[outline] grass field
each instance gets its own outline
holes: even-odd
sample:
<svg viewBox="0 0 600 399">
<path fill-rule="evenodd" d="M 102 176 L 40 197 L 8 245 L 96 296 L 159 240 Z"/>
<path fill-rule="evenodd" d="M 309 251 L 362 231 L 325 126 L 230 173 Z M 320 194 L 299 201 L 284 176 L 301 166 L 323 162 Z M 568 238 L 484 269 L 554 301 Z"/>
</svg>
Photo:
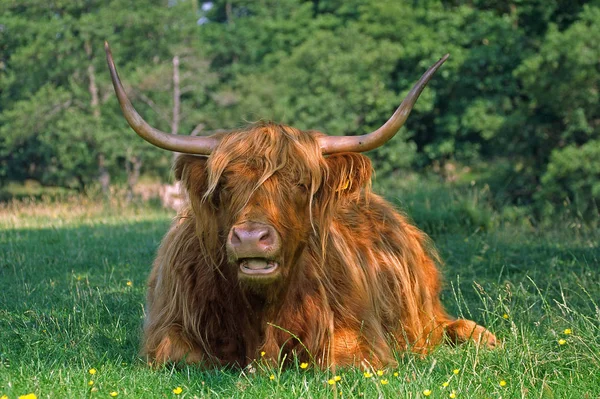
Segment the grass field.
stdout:
<svg viewBox="0 0 600 399">
<path fill-rule="evenodd" d="M 137 356 L 145 295 L 145 281 L 157 247 L 173 215 L 148 206 L 109 205 L 78 199 L 58 204 L 10 204 L 0 207 L 0 397 L 11 399 L 33 393 L 39 398 L 219 398 L 317 398 L 324 397 L 357 398 L 391 397 L 410 398 L 600 398 L 600 234 L 573 223 L 551 228 L 533 228 L 526 223 L 504 223 L 498 215 L 488 212 L 472 194 L 445 199 L 430 193 L 430 197 L 400 197 L 400 201 L 423 227 L 431 233 L 445 261 L 443 268 L 446 283 L 442 300 L 452 314 L 473 319 L 492 329 L 504 344 L 494 351 L 480 350 L 473 346 L 441 347 L 425 358 L 399 353 L 399 367 L 365 373 L 361 370 L 270 369 L 258 360 L 254 368 L 203 371 L 193 367 L 151 369 Z"/>
</svg>

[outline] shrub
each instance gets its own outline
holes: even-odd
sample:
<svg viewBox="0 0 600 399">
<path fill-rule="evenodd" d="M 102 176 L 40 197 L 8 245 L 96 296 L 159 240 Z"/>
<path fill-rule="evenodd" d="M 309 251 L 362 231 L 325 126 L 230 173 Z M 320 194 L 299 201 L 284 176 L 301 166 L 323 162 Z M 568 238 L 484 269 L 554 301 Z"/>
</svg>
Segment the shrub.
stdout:
<svg viewBox="0 0 600 399">
<path fill-rule="evenodd" d="M 600 190 L 600 146 L 600 140 L 592 140 L 580 146 L 570 145 L 561 149 L 556 149 L 552 152 L 547 169 L 541 179 L 541 190 L 536 194 L 537 199 L 548 204 L 544 208 L 545 216 L 552 217 L 557 208 L 550 205 L 572 204 L 579 215 L 583 217 L 585 221 L 597 222 L 599 218 Z"/>
</svg>

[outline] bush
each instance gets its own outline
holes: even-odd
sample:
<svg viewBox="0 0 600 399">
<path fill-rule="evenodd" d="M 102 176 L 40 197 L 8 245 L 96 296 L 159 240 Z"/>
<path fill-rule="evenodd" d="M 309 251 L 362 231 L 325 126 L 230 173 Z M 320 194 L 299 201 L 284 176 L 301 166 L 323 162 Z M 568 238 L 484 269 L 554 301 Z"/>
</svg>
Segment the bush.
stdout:
<svg viewBox="0 0 600 399">
<path fill-rule="evenodd" d="M 408 173 L 403 176 L 396 175 L 383 179 L 378 179 L 375 183 L 375 191 L 382 194 L 391 201 L 420 227 L 430 235 L 434 235 L 467 231 L 469 234 L 480 231 L 489 231 L 497 227 L 500 220 L 498 212 L 492 206 L 492 198 L 488 185 L 480 186 L 476 184 L 456 184 L 444 183 L 436 176 L 423 177 Z"/>
<path fill-rule="evenodd" d="M 551 205 L 572 204 L 579 215 L 583 217 L 585 221 L 597 222 L 599 218 L 600 188 L 600 140 L 592 140 L 581 146 L 571 145 L 561 149 L 557 149 L 552 152 L 547 170 L 541 178 L 542 188 L 536 195 L 538 201 L 543 201 L 548 205 L 544 207 L 545 216 L 552 217 L 557 208 Z"/>
</svg>

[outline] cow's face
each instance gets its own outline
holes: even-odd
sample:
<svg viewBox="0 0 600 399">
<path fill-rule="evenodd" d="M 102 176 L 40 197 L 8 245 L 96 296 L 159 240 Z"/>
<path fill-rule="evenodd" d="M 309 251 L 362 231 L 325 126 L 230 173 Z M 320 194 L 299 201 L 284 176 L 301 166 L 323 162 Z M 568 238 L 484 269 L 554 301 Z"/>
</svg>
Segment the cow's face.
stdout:
<svg viewBox="0 0 600 399">
<path fill-rule="evenodd" d="M 279 170 L 263 181 L 262 172 L 242 163 L 233 162 L 220 179 L 218 194 L 218 198 L 213 198 L 217 207 L 220 220 L 224 221 L 223 232 L 226 237 L 226 250 L 228 263 L 236 268 L 238 278 L 242 281 L 256 283 L 270 283 L 278 279 L 285 278 L 290 272 L 291 266 L 297 263 L 299 255 L 306 244 L 311 225 L 310 221 L 311 183 L 301 176 L 295 176 L 285 169 Z"/>
<path fill-rule="evenodd" d="M 311 239 L 323 237 L 321 230 L 331 219 L 333 204 L 356 193 L 370 179 L 370 164 L 367 158 L 357 154 L 342 154 L 324 158 L 313 134 L 283 126 L 266 124 L 247 131 L 225 135 L 217 149 L 208 157 L 180 156 L 175 167 L 177 178 L 181 179 L 187 189 L 197 222 L 200 239 L 210 254 L 220 254 L 214 263 L 225 269 L 229 277 L 235 276 L 242 284 L 259 289 L 287 280 L 301 266 L 299 259 Z"/>
</svg>

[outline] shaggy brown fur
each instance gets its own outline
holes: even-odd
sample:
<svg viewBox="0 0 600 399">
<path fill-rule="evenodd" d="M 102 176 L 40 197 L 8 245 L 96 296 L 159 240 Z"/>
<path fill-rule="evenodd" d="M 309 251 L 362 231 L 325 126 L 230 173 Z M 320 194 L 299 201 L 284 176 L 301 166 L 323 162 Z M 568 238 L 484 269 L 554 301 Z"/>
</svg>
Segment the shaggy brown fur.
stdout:
<svg viewBox="0 0 600 399">
<path fill-rule="evenodd" d="M 300 131 L 287 126 L 263 123 L 242 131 L 224 134 L 218 148 L 208 157 L 181 155 L 175 163 L 175 173 L 187 190 L 189 205 L 182 211 L 162 242 L 149 281 L 143 351 L 154 362 L 178 361 L 201 362 L 205 365 L 246 365 L 264 352 L 265 358 L 277 362 L 297 356 L 300 361 L 312 362 L 319 366 L 368 364 L 376 366 L 394 363 L 394 351 L 410 350 L 424 352 L 443 341 L 445 332 L 453 343 L 472 339 L 489 347 L 497 343 L 494 335 L 472 321 L 449 318 L 440 302 L 440 276 L 435 264 L 438 259 L 425 234 L 411 224 L 389 204 L 370 190 L 371 162 L 364 156 L 352 152 L 323 157 L 315 138 L 321 133 Z M 273 277 L 258 279 L 240 277 L 240 263 L 231 249 L 232 228 L 250 223 L 271 226 L 281 247 L 271 254 L 280 266 Z"/>
</svg>

